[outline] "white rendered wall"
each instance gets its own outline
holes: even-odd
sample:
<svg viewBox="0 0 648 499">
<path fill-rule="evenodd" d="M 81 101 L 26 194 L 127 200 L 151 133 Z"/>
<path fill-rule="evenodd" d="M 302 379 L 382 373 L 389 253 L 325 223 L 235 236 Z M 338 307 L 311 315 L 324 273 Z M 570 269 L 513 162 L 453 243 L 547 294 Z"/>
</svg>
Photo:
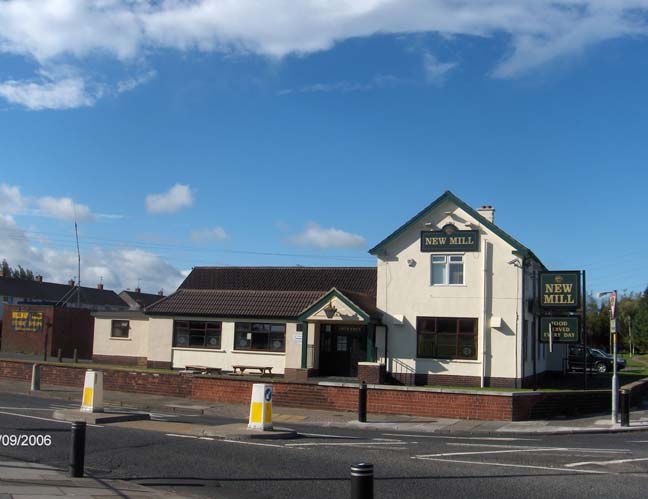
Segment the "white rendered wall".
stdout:
<svg viewBox="0 0 648 499">
<path fill-rule="evenodd" d="M 112 318 L 103 318 L 95 317 L 94 324 L 94 332 L 93 355 L 131 356 L 136 357 L 148 357 L 148 330 L 149 322 L 147 318 L 137 319 L 130 318 L 117 320 L 129 320 L 129 338 L 111 338 Z"/>
</svg>

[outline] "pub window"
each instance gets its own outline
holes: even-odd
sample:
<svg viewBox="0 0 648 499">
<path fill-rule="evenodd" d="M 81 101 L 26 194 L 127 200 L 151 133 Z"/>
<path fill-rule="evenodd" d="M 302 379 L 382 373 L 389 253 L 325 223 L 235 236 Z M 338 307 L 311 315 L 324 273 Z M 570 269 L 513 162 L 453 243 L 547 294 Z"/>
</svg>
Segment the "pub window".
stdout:
<svg viewBox="0 0 648 499">
<path fill-rule="evenodd" d="M 432 285 L 460 285 L 464 284 L 464 262 L 463 255 L 432 255 Z"/>
<path fill-rule="evenodd" d="M 477 319 L 469 318 L 444 318 L 418 317 L 417 322 L 417 357 L 424 358 L 462 359 L 473 360 L 477 359 Z"/>
<path fill-rule="evenodd" d="M 111 338 L 129 338 L 129 330 L 130 328 L 128 320 L 111 320 Z"/>
<path fill-rule="evenodd" d="M 174 330 L 173 347 L 203 348 L 216 349 L 221 349 L 221 339 L 222 323 L 213 321 L 174 321 Z"/>
<path fill-rule="evenodd" d="M 285 352 L 285 334 L 286 328 L 285 324 L 256 323 L 238 322 L 235 325 L 235 340 L 234 349 L 239 350 Z"/>
</svg>

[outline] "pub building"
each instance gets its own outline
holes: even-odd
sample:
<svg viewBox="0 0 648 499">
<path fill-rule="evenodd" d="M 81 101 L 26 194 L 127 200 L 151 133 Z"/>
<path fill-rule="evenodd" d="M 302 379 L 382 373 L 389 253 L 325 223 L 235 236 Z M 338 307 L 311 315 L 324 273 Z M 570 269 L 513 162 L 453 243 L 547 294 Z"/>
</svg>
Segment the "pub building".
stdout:
<svg viewBox="0 0 648 499">
<path fill-rule="evenodd" d="M 538 342 L 541 321 L 538 311 L 539 275 L 547 270 L 534 253 L 494 224 L 494 208 L 485 205 L 476 210 L 448 191 L 370 250 L 377 260 L 376 267 L 195 267 L 176 291 L 139 311 L 95 313 L 94 361 L 181 369 L 191 366 L 204 366 L 228 372 L 239 366 L 272 368 L 272 374 L 283 375 L 286 380 L 303 381 L 313 377 L 358 378 L 374 383 L 390 382 L 425 385 L 528 387 L 547 371 L 561 371 L 566 353 L 565 344 L 555 344 L 551 353 L 547 344 Z"/>
</svg>

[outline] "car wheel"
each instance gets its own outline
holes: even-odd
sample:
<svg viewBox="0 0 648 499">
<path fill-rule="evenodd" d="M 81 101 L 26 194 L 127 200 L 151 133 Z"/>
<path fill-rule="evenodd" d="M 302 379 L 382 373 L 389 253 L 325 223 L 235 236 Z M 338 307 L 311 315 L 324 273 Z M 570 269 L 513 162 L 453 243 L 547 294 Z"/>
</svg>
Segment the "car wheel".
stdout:
<svg viewBox="0 0 648 499">
<path fill-rule="evenodd" d="M 596 362 L 595 368 L 597 372 L 603 374 L 607 372 L 608 368 L 606 364 L 602 362 L 598 362 L 597 364 Z"/>
</svg>

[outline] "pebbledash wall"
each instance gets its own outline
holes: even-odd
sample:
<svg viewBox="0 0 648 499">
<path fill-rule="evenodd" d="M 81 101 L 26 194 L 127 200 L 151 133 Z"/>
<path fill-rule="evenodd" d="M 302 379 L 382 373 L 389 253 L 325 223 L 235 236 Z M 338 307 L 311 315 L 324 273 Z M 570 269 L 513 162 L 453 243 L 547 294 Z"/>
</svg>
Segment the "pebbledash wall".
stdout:
<svg viewBox="0 0 648 499">
<path fill-rule="evenodd" d="M 601 412 L 610 408 L 610 390 L 551 392 L 491 392 L 400 386 L 370 385 L 368 392 L 368 412 L 378 414 L 405 414 L 426 417 L 440 417 L 482 420 L 515 421 L 561 415 L 571 415 Z M 104 389 L 135 393 L 180 397 L 234 404 L 249 404 L 253 382 L 267 382 L 268 378 L 256 379 L 233 379 L 229 377 L 195 376 L 172 373 L 139 372 L 120 369 L 104 369 Z M 274 381 L 273 386 L 275 406 L 342 411 L 357 411 L 358 384 L 324 382 L 316 383 L 312 382 L 298 383 Z M 85 368 L 41 363 L 41 382 L 45 384 L 79 387 L 79 394 L 83 385 Z M 0 378 L 27 381 L 31 379 L 32 362 L 0 359 Z M 648 379 L 632 387 L 632 394 L 642 395 L 648 386 Z"/>
</svg>

